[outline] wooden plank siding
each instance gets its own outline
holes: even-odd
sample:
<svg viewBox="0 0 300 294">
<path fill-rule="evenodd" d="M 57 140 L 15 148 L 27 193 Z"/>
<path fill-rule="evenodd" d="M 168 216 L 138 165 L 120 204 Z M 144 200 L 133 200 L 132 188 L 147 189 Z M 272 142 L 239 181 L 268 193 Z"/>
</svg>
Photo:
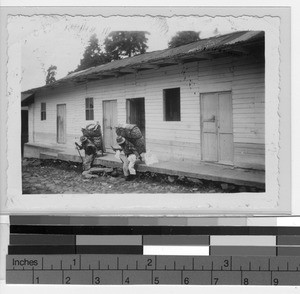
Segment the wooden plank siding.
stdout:
<svg viewBox="0 0 300 294">
<path fill-rule="evenodd" d="M 102 124 L 103 120 L 103 114 L 102 105 L 105 100 L 117 100 L 118 122 L 126 122 L 126 99 L 135 98 L 145 98 L 146 144 L 147 149 L 153 151 L 160 160 L 200 160 L 201 156 L 200 101 L 200 93 L 231 91 L 232 98 L 233 118 L 234 166 L 264 169 L 265 147 L 264 61 L 245 56 L 247 57 L 229 57 L 170 66 L 163 68 L 143 71 L 115 78 L 88 82 L 85 84 L 64 86 L 50 90 L 44 90 L 37 93 L 34 105 L 29 108 L 29 116 L 33 116 L 34 122 L 34 130 L 30 128 L 29 133 L 30 141 L 44 143 L 55 144 L 56 132 L 56 105 L 65 103 L 67 110 L 67 137 L 66 146 L 73 147 L 74 141 L 79 139 L 81 132 L 81 128 L 90 123 L 98 121 Z M 181 121 L 163 121 L 163 89 L 180 87 L 181 101 Z M 85 121 L 85 97 L 94 97 L 94 121 Z M 40 102 L 47 102 L 47 117 L 45 121 L 40 121 Z"/>
<path fill-rule="evenodd" d="M 235 62 L 234 78 L 232 86 L 233 102 L 233 116 L 234 138 L 234 154 L 235 162 L 238 162 L 238 166 L 258 168 L 264 168 L 265 162 L 265 103 L 264 68 L 264 61 L 249 60 L 247 65 L 244 60 Z"/>
</svg>

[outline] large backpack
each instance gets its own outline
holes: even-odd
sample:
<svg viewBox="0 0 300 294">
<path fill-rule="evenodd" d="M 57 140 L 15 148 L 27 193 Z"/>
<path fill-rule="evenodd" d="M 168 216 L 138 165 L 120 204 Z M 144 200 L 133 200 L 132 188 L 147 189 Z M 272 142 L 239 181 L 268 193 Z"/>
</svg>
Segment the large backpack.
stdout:
<svg viewBox="0 0 300 294">
<path fill-rule="evenodd" d="M 121 136 L 127 139 L 138 139 L 142 137 L 142 134 L 140 130 L 136 125 L 132 124 L 119 124 L 116 128 L 116 134 L 119 136 Z"/>
<path fill-rule="evenodd" d="M 123 137 L 133 144 L 134 146 L 137 150 L 139 154 L 146 152 L 145 143 L 144 137 L 143 136 L 140 130 L 136 125 L 132 124 L 119 124 L 116 128 L 116 134 Z"/>
<path fill-rule="evenodd" d="M 105 147 L 103 143 L 101 128 L 100 124 L 96 123 L 97 124 L 90 124 L 85 127 L 87 128 L 82 128 L 82 132 L 84 136 L 86 136 L 89 140 L 93 142 L 97 149 L 97 151 L 101 150 L 103 154 L 104 151 L 105 153 Z"/>
</svg>

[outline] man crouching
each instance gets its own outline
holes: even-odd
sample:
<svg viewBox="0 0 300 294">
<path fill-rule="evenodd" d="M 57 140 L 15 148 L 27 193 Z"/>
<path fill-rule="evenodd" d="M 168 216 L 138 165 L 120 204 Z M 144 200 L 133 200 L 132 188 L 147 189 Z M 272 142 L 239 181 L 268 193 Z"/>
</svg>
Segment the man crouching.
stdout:
<svg viewBox="0 0 300 294">
<path fill-rule="evenodd" d="M 91 169 L 92 165 L 97 153 L 97 149 L 95 145 L 86 137 L 85 136 L 81 136 L 80 139 L 81 143 L 81 147 L 80 145 L 76 145 L 80 148 L 78 149 L 84 149 L 85 153 L 85 157 L 83 163 L 83 171 L 88 171 Z"/>
<path fill-rule="evenodd" d="M 123 162 L 123 170 L 126 182 L 127 181 L 134 179 L 136 175 L 136 171 L 134 167 L 137 160 L 140 156 L 133 144 L 131 143 L 123 137 L 119 135 L 116 139 L 117 144 L 121 147 L 125 155 L 125 158 Z"/>
</svg>

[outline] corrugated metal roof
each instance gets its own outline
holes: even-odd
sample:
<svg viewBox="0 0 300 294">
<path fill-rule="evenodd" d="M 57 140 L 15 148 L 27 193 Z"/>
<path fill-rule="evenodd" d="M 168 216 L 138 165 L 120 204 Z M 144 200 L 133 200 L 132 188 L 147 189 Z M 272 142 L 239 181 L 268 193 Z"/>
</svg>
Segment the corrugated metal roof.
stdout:
<svg viewBox="0 0 300 294">
<path fill-rule="evenodd" d="M 205 54 L 212 53 L 216 54 L 220 51 L 229 49 L 239 45 L 260 41 L 264 39 L 264 31 L 239 31 L 232 33 L 200 40 L 200 41 L 181 46 L 174 48 L 161 50 L 142 54 L 120 60 L 115 61 L 102 65 L 94 67 L 78 72 L 70 74 L 52 84 L 26 91 L 22 93 L 33 92 L 38 89 L 49 87 L 54 87 L 71 80 L 75 80 L 84 79 L 90 76 L 113 73 L 126 68 L 133 68 L 137 69 L 145 65 L 150 64 L 154 65 L 160 62 L 170 60 L 176 60 L 179 62 L 183 57 L 186 58 L 201 54 Z"/>
</svg>

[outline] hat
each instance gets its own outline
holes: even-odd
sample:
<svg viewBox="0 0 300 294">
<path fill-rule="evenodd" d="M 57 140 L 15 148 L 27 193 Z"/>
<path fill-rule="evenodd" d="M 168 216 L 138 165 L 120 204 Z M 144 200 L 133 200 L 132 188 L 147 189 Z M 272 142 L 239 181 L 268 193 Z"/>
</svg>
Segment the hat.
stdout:
<svg viewBox="0 0 300 294">
<path fill-rule="evenodd" d="M 123 145 L 121 144 L 125 143 L 125 138 L 121 136 L 119 136 L 116 138 L 116 142 L 120 145 Z"/>
<path fill-rule="evenodd" d="M 85 142 L 87 139 L 87 137 L 85 136 L 81 136 L 80 139 L 81 142 Z"/>
</svg>

